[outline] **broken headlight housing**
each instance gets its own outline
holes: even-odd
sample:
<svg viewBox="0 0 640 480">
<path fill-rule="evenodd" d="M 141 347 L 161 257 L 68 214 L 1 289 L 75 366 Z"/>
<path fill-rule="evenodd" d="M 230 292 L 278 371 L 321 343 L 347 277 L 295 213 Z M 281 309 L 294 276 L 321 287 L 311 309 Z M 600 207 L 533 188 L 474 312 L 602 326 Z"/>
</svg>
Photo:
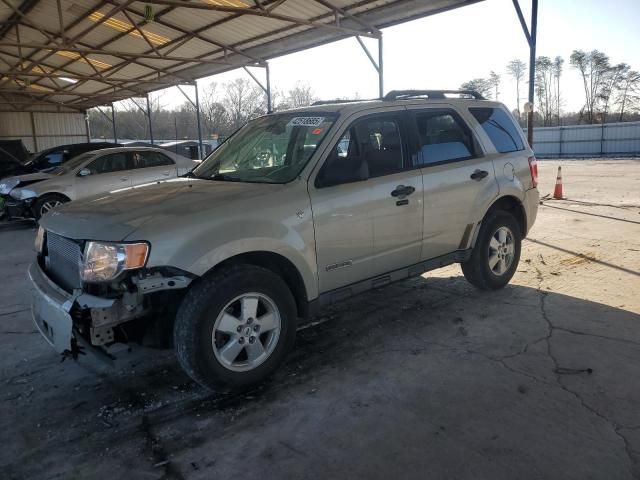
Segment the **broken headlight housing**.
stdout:
<svg viewBox="0 0 640 480">
<path fill-rule="evenodd" d="M 149 244 L 144 242 L 132 243 L 113 243 L 89 241 L 85 245 L 84 258 L 81 270 L 81 276 L 83 281 L 88 282 L 104 282 L 113 280 L 122 272 L 126 270 L 131 270 L 144 267 L 148 258 L 149 248 Z"/>
</svg>

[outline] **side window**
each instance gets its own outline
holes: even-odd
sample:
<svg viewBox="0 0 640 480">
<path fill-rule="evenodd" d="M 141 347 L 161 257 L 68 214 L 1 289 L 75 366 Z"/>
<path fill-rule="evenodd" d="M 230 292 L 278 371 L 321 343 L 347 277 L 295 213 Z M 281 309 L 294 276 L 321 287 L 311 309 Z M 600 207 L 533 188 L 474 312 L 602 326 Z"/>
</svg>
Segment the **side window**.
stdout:
<svg viewBox="0 0 640 480">
<path fill-rule="evenodd" d="M 152 151 L 142 151 L 138 152 L 133 152 L 133 168 L 146 168 L 162 166 L 174 165 L 174 162 L 170 158 L 163 154 L 158 152 Z"/>
<path fill-rule="evenodd" d="M 109 173 L 128 169 L 127 158 L 127 153 L 123 152 L 103 156 L 90 163 L 86 168 L 90 170 L 92 174 L 98 174 Z"/>
<path fill-rule="evenodd" d="M 509 115 L 500 108 L 479 108 L 469 108 L 469 111 L 480 124 L 485 132 L 489 137 L 498 152 L 503 153 L 524 150 L 525 147 L 519 130 L 514 121 Z"/>
<path fill-rule="evenodd" d="M 378 119 L 372 118 L 360 122 L 355 125 L 355 138 L 358 143 L 358 150 L 368 165 L 370 177 L 382 176 L 402 170 L 403 166 L 402 145 L 398 121 L 394 119 Z"/>
<path fill-rule="evenodd" d="M 59 166 L 63 162 L 64 158 L 64 151 L 60 150 L 56 151 L 53 151 L 49 153 L 39 161 L 41 161 L 40 168 L 49 168 Z"/>
<path fill-rule="evenodd" d="M 318 176 L 317 185 L 326 186 L 352 182 L 385 175 L 400 171 L 404 168 L 402 142 L 399 121 L 393 117 L 371 117 L 353 123 L 335 145 Z"/>
<path fill-rule="evenodd" d="M 437 110 L 437 111 L 420 113 L 416 114 L 416 123 L 419 139 L 419 149 L 418 162 L 422 165 L 428 165 L 448 161 L 469 159 L 474 157 L 473 139 L 469 129 L 457 115 L 450 111 Z"/>
</svg>

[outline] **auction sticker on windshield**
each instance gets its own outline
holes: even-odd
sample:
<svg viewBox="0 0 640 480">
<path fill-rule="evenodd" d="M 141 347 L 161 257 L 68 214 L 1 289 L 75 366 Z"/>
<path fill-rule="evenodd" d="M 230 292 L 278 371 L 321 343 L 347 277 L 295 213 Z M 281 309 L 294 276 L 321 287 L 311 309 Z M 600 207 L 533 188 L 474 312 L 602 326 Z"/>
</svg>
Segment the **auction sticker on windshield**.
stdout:
<svg viewBox="0 0 640 480">
<path fill-rule="evenodd" d="M 310 116 L 305 116 L 301 117 L 295 117 L 290 120 L 287 126 L 301 126 L 316 127 L 320 125 L 325 121 L 325 117 Z"/>
</svg>

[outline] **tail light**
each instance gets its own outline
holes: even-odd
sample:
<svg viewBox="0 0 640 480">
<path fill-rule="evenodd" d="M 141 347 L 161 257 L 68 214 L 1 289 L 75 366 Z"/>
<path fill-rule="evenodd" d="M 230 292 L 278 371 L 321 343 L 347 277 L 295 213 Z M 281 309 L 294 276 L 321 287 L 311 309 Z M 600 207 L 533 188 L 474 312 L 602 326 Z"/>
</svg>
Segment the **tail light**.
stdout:
<svg viewBox="0 0 640 480">
<path fill-rule="evenodd" d="M 532 156 L 528 158 L 528 161 L 532 180 L 532 188 L 536 188 L 538 184 L 538 165 L 535 156 Z"/>
</svg>

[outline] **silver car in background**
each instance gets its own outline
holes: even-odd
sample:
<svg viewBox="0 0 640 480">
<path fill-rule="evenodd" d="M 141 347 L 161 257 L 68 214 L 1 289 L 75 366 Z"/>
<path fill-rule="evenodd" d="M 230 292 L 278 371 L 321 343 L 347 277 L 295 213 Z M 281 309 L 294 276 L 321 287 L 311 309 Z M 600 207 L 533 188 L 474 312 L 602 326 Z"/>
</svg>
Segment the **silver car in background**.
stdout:
<svg viewBox="0 0 640 480">
<path fill-rule="evenodd" d="M 75 157 L 54 170 L 23 175 L 7 178 L 0 181 L 0 194 L 5 200 L 5 212 L 8 217 L 33 217 L 38 219 L 53 208 L 63 203 L 101 193 L 109 192 L 176 177 L 185 174 L 198 164 L 189 159 L 158 148 L 138 147 L 119 147 L 88 152 Z"/>
</svg>

